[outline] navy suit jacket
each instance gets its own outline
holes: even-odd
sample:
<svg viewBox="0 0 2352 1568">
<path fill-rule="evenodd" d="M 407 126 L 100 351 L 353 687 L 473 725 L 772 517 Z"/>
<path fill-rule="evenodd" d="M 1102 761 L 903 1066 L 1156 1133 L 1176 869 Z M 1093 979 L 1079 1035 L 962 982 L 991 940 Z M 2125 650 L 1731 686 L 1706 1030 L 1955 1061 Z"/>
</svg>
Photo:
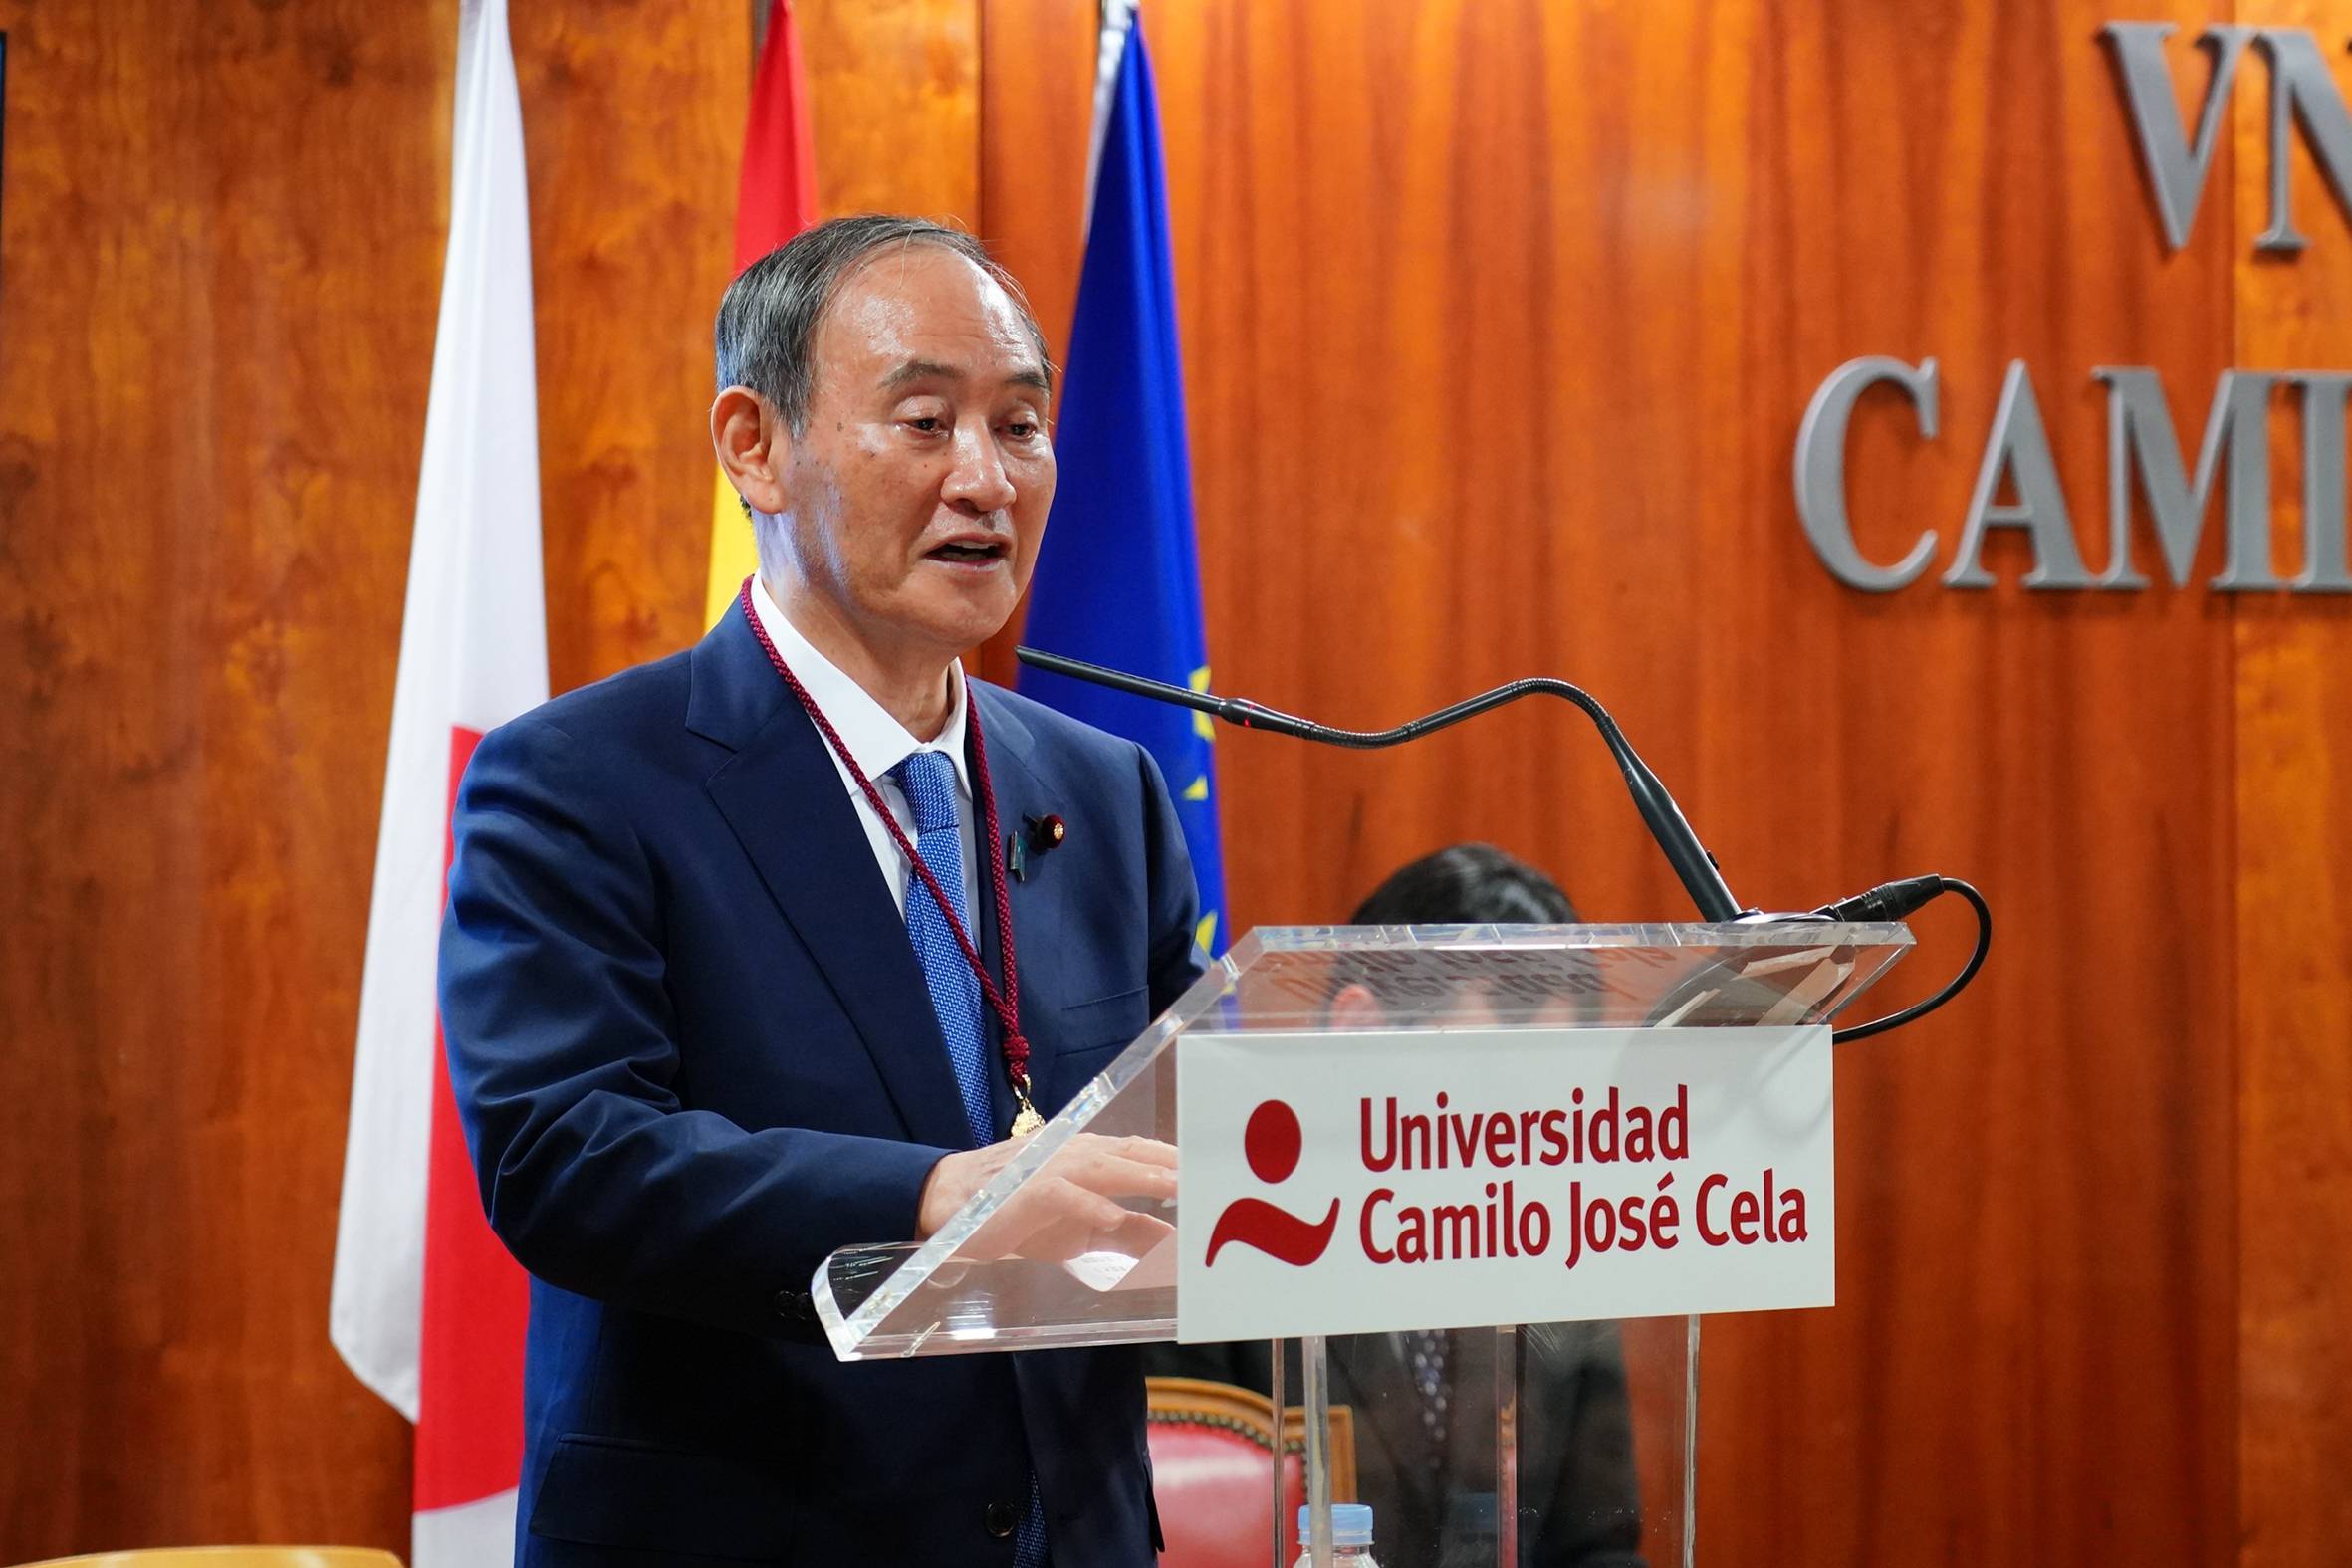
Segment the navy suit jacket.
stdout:
<svg viewBox="0 0 2352 1568">
<path fill-rule="evenodd" d="M 921 1187 L 942 1152 L 970 1146 L 957 1086 L 906 931 L 826 748 L 734 611 L 693 649 L 562 697 L 484 737 L 462 781 L 440 964 L 441 1009 L 452 1079 L 492 1228 L 532 1275 L 518 1562 L 538 1565 L 727 1561 L 1007 1564 L 1035 1470 L 1059 1568 L 1152 1564 L 1155 1539 L 1139 1358 L 1129 1349 L 984 1354 L 843 1365 L 824 1343 L 809 1303 L 812 1272 L 836 1246 L 912 1238 Z M 1010 885 L 1024 1023 L 1040 1109 L 1057 1110 L 1197 977 L 1196 889 L 1163 780 L 1144 751 L 978 681 L 970 682 L 1005 831 L 1058 813 L 1068 837 Z M 985 865 L 977 939 L 1002 971 Z M 1013 1109 L 999 1069 L 997 1126 Z"/>
</svg>

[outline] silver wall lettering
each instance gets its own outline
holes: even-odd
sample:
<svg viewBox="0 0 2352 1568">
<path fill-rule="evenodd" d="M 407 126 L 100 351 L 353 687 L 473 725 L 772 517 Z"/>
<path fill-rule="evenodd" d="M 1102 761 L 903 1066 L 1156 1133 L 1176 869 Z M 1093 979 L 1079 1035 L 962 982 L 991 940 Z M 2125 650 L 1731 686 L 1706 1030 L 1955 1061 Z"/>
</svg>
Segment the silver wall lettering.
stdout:
<svg viewBox="0 0 2352 1568">
<path fill-rule="evenodd" d="M 2263 57 L 2270 76 L 2269 169 L 2270 225 L 2255 238 L 2256 249 L 2292 253 L 2307 243 L 2293 226 L 2290 208 L 2290 173 L 2293 137 L 2298 123 L 2338 203 L 2352 214 L 2352 114 L 2311 33 L 2303 29 L 2214 25 L 2201 32 L 2196 45 L 2210 57 L 2211 70 L 2193 140 L 2183 127 L 2164 43 L 2178 28 L 2170 22 L 2109 22 L 2097 35 L 2112 55 L 2133 123 L 2142 164 L 2169 250 L 2185 248 L 2192 231 L 2238 65 L 2248 41 Z"/>
<path fill-rule="evenodd" d="M 2347 534 L 2345 448 L 2347 390 L 2352 387 L 2352 374 L 2337 372 L 2301 372 L 2291 377 L 2301 390 L 2303 419 L 2303 487 L 2304 568 L 2289 583 L 2296 591 L 2352 592 L 2352 571 L 2347 570 Z"/>
<path fill-rule="evenodd" d="M 2023 360 L 2010 361 L 1965 522 L 1958 555 L 1942 580 L 1949 586 L 1987 587 L 1994 581 L 1979 559 L 1987 532 L 1996 527 L 2023 529 L 2030 536 L 2036 561 L 2021 580 L 2027 588 L 2072 588 L 2093 586 L 2093 579 L 2082 563 L 2027 368 Z M 2004 474 L 2012 481 L 2016 496 L 2014 505 L 1997 502 Z"/>
<path fill-rule="evenodd" d="M 2217 488 L 2222 494 L 2224 562 L 2209 584 L 2214 589 L 2352 593 L 2352 474 L 2347 471 L 2347 413 L 2352 410 L 2352 371 L 2223 370 L 2216 384 L 2192 475 L 2159 373 L 2146 366 L 2100 367 L 2091 373 L 2107 392 L 2108 560 L 2096 578 L 2085 568 L 2028 367 L 2010 360 L 1945 585 L 1980 589 L 1994 582 L 1982 560 L 1991 529 L 2023 530 L 2034 559 L 2021 583 L 2028 588 L 2142 589 L 2150 583 L 2133 559 L 2134 496 L 2141 497 L 2171 584 L 2183 588 L 2194 571 Z M 2269 73 L 2269 224 L 2254 240 L 2258 250 L 2293 253 L 2307 245 L 2292 221 L 2290 173 L 2298 132 L 2347 220 L 2352 220 L 2352 109 L 2309 29 L 2212 25 L 2195 40 L 2211 63 L 2192 134 L 2187 130 L 2165 46 L 2178 27 L 2172 22 L 2109 22 L 2097 33 L 2116 70 L 2167 250 L 2180 251 L 2192 235 L 2242 58 L 2250 44 Z M 1923 439 L 1938 434 L 1938 361 L 1865 355 L 1842 363 L 1817 387 L 1798 430 L 1792 476 L 1799 519 L 1810 546 L 1836 579 L 1859 590 L 1885 592 L 1905 587 L 1928 571 L 1939 541 L 1934 531 L 1921 532 L 1899 563 L 1883 567 L 1863 558 L 1854 538 L 1846 485 L 1847 440 L 1854 409 L 1872 386 L 1892 383 L 1911 399 Z M 2301 397 L 2303 540 L 2301 571 L 2282 581 L 2273 555 L 2268 422 L 2273 392 L 2283 382 Z"/>
<path fill-rule="evenodd" d="M 1915 367 L 1888 355 L 1852 359 L 1833 370 L 1817 389 L 1806 410 L 1797 437 L 1793 467 L 1795 498 L 1804 533 L 1827 569 L 1846 585 L 1869 591 L 1892 591 L 1910 584 L 1929 566 L 1938 540 L 1935 532 L 1925 532 L 1898 565 L 1883 568 L 1864 559 L 1855 543 L 1847 507 L 1845 472 L 1847 430 L 1857 400 L 1872 386 L 1886 382 L 1902 388 L 1916 408 L 1922 437 L 1933 440 L 1938 430 L 1938 369 L 1932 357 Z"/>
<path fill-rule="evenodd" d="M 2258 30 L 2253 41 L 2269 63 L 2271 80 L 2270 166 L 2270 224 L 2254 241 L 2257 249 L 2289 252 L 2301 249 L 2306 242 L 2293 228 L 2289 207 L 2291 126 L 2298 119 L 2338 205 L 2352 212 L 2352 115 L 2310 33 L 2299 29 L 2270 28 Z"/>
<path fill-rule="evenodd" d="M 2177 433 L 2158 374 L 2145 367 L 2102 367 L 2092 372 L 2108 389 L 2108 471 L 2111 559 L 2096 585 L 2114 588 L 2145 588 L 2149 579 L 2132 566 L 2129 530 L 2135 474 L 2174 585 L 2185 585 L 2194 563 L 2218 465 L 2227 462 L 2230 476 L 2225 509 L 2230 546 L 2229 565 L 2216 586 L 2261 586 L 2274 584 L 2236 575 L 2256 561 L 2267 573 L 2268 460 L 2265 410 L 2275 376 L 2261 372 L 2224 371 L 2218 381 L 2197 460 L 2194 484 L 2186 477 Z"/>
<path fill-rule="evenodd" d="M 2220 25 L 2207 28 L 2196 42 L 2212 59 L 2212 70 L 2193 144 L 2184 130 L 2162 42 L 2178 28 L 2171 22 L 2111 22 L 2100 28 L 2099 37 L 2110 50 L 2125 91 L 2146 173 L 2170 250 L 2180 250 L 2188 242 L 2229 101 L 2232 84 L 2251 28 Z M 2284 167 L 2274 152 L 2274 166 Z"/>
<path fill-rule="evenodd" d="M 2225 371 L 2216 386 L 2216 404 L 2229 404 L 2229 459 L 2231 471 L 2226 509 L 2227 549 L 2224 569 L 2212 580 L 2213 587 L 2236 590 L 2276 588 L 2283 585 L 2273 572 L 2270 534 L 2271 509 L 2267 417 L 2269 395 L 2280 376 L 2267 372 Z M 2218 411 L 2209 417 L 2209 438 L 2215 418 L 2225 417 Z"/>
</svg>

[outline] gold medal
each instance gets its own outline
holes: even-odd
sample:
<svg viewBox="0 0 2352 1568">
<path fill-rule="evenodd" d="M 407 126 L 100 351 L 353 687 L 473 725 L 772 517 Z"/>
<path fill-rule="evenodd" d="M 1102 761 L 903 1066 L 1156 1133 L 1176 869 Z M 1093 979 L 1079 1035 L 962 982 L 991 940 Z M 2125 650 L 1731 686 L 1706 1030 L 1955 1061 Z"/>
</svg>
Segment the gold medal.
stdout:
<svg viewBox="0 0 2352 1568">
<path fill-rule="evenodd" d="M 1027 1137 L 1041 1130 L 1045 1124 L 1045 1119 L 1030 1100 L 1026 1084 L 1016 1083 L 1014 1087 L 1018 1110 L 1011 1126 L 1011 1136 L 1016 1138 Z"/>
</svg>

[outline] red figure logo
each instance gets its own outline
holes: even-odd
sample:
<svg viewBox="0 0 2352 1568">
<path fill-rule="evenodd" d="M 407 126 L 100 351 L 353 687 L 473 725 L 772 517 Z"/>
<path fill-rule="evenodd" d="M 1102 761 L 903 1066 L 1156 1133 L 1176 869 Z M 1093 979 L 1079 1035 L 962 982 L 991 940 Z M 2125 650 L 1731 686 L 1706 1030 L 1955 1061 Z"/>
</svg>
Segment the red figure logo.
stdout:
<svg viewBox="0 0 2352 1568">
<path fill-rule="evenodd" d="M 1335 1197 L 1322 1221 L 1313 1224 L 1260 1199 L 1242 1198 L 1229 1205 L 1219 1216 L 1212 1233 L 1204 1266 L 1212 1265 L 1228 1240 L 1252 1247 L 1296 1267 L 1313 1263 L 1327 1247 L 1338 1218 L 1339 1200 Z M 1302 1144 L 1301 1126 L 1294 1110 L 1282 1100 L 1267 1100 L 1254 1109 L 1245 1129 L 1245 1156 L 1254 1175 L 1271 1186 L 1287 1180 L 1297 1167 Z"/>
</svg>

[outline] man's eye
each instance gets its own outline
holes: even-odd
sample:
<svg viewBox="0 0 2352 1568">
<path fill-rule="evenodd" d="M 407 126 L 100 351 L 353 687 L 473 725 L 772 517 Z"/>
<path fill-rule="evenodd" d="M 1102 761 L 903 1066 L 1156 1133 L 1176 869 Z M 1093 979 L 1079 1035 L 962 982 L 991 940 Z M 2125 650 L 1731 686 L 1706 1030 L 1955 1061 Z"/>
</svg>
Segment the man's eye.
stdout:
<svg viewBox="0 0 2352 1568">
<path fill-rule="evenodd" d="M 1038 433 L 1039 428 L 1036 423 L 1028 421 L 1015 421 L 1008 426 L 1008 432 L 1014 439 L 1029 440 Z"/>
<path fill-rule="evenodd" d="M 924 433 L 935 433 L 942 428 L 942 420 L 936 416 L 920 416 L 907 421 L 911 427 Z"/>
</svg>

